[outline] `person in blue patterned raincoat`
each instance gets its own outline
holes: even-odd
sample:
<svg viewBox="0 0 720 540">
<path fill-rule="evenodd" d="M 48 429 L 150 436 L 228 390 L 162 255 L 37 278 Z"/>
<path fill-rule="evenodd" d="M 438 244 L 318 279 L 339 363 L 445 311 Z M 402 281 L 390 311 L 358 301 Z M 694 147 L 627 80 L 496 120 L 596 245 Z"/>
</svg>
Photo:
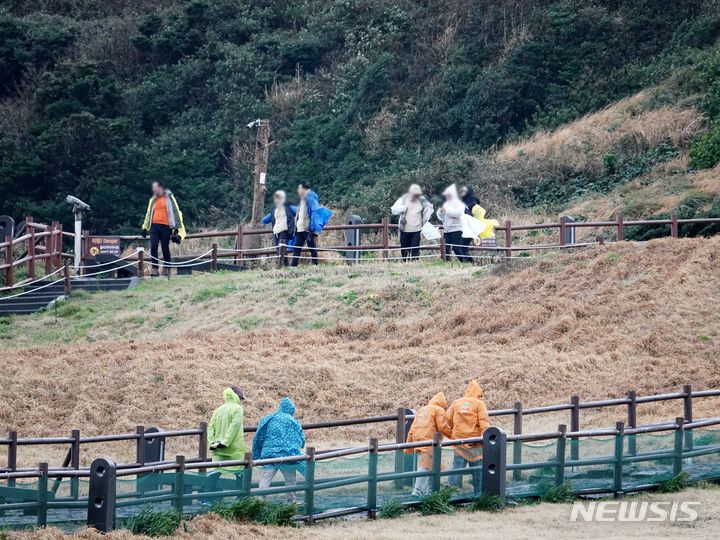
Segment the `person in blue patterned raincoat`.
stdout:
<svg viewBox="0 0 720 540">
<path fill-rule="evenodd" d="M 281 401 L 277 411 L 262 418 L 259 423 L 253 442 L 253 460 L 295 456 L 303 454 L 302 450 L 305 444 L 305 437 L 304 432 L 299 422 L 294 415 L 296 407 L 290 398 L 284 397 Z M 277 472 L 281 470 L 287 487 L 296 485 L 296 475 L 298 471 L 302 472 L 304 462 L 298 462 L 284 465 L 269 465 L 263 466 L 264 469 L 259 484 L 259 489 L 268 489 Z M 297 501 L 297 496 L 294 491 L 286 495 L 291 502 Z"/>
</svg>

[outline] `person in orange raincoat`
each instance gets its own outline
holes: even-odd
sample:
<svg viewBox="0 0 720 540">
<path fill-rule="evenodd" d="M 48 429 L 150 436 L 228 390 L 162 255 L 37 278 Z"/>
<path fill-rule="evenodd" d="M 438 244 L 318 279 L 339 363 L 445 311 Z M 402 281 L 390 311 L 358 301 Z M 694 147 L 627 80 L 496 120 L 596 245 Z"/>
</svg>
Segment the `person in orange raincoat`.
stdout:
<svg viewBox="0 0 720 540">
<path fill-rule="evenodd" d="M 417 411 L 412 425 L 407 437 L 407 442 L 414 442 L 432 440 L 436 432 L 444 436 L 449 436 L 450 430 L 445 418 L 445 409 L 447 405 L 447 401 L 443 392 L 439 392 L 433 396 L 428 404 Z M 421 447 L 405 450 L 406 453 L 419 452 L 417 471 L 426 471 L 432 469 L 432 461 L 433 451 L 432 447 Z M 412 496 L 424 496 L 428 491 L 430 477 L 421 477 L 415 479 Z"/>
<path fill-rule="evenodd" d="M 453 402 L 446 412 L 445 419 L 450 431 L 449 438 L 454 439 L 461 439 L 477 437 L 481 437 L 486 429 L 490 426 L 488 411 L 482 399 L 484 392 L 477 381 L 473 379 L 469 383 L 466 391 L 463 397 Z M 453 461 L 453 469 L 457 470 L 476 465 L 482 458 L 482 444 L 476 443 L 456 446 L 453 447 L 455 454 Z M 474 490 L 477 494 L 480 490 L 481 472 L 477 469 L 471 472 Z M 460 487 L 462 475 L 457 474 L 450 477 L 450 485 Z"/>
</svg>

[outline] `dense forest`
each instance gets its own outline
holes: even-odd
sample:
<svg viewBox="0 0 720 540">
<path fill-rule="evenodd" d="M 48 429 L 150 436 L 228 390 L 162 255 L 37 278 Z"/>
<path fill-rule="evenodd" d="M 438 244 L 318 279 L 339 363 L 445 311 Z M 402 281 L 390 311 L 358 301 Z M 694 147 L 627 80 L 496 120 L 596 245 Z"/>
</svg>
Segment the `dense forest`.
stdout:
<svg viewBox="0 0 720 540">
<path fill-rule="evenodd" d="M 249 218 L 254 132 L 245 126 L 256 118 L 270 118 L 273 138 L 268 177 L 269 189 L 292 188 L 299 180 L 311 183 L 325 204 L 358 211 L 367 218 L 377 218 L 410 179 L 432 191 L 453 180 L 488 185 L 520 206 L 540 204 L 553 195 L 555 178 L 539 178 L 533 188 L 504 185 L 483 176 L 483 156 L 505 142 L 568 122 L 648 87 L 674 80 L 666 92 L 656 93 L 657 106 L 690 102 L 704 113 L 707 123 L 691 144 L 691 167 L 706 168 L 720 161 L 720 1 L 711 0 L 346 0 L 4 0 L 0 12 L 0 214 L 33 215 L 36 220 L 72 219 L 63 199 L 70 192 L 93 206 L 90 228 L 98 232 L 133 232 L 139 229 L 151 179 L 162 179 L 174 190 L 190 224 L 212 227 Z M 623 169 L 608 156 L 608 175 Z M 672 146 L 655 151 L 673 153 Z"/>
</svg>

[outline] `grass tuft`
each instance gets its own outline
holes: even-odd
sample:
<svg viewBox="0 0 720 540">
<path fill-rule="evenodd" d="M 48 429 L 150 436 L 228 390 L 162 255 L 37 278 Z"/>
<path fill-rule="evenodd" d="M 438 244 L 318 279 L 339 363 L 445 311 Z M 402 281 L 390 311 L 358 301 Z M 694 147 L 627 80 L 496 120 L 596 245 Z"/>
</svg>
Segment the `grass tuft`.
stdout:
<svg viewBox="0 0 720 540">
<path fill-rule="evenodd" d="M 450 499 L 456 491 L 456 488 L 452 487 L 444 487 L 438 491 L 426 495 L 421 499 L 420 508 L 420 513 L 423 515 L 437 515 L 450 514 L 454 512 L 454 509 L 450 503 Z"/>
<path fill-rule="evenodd" d="M 378 511 L 378 517 L 382 519 L 393 519 L 398 517 L 403 514 L 404 508 L 401 502 L 394 499 L 390 499 L 382 505 L 381 505 Z"/>
<path fill-rule="evenodd" d="M 490 494 L 482 494 L 473 500 L 469 507 L 469 510 L 474 511 L 498 512 L 503 509 L 505 505 L 503 501 L 499 496 Z"/>
<path fill-rule="evenodd" d="M 559 485 L 549 487 L 541 497 L 541 502 L 552 503 L 562 503 L 571 502 L 576 498 L 572 490 L 570 483 L 567 481 Z"/>
<path fill-rule="evenodd" d="M 150 536 L 152 537 L 169 536 L 173 534 L 181 523 L 181 514 L 174 510 L 168 511 L 158 511 L 154 510 L 150 507 L 145 507 L 140 513 L 129 519 L 127 527 L 133 534 Z"/>
<path fill-rule="evenodd" d="M 655 490 L 658 493 L 673 493 L 681 491 L 688 486 L 689 474 L 682 472 L 672 478 L 659 482 Z"/>
</svg>

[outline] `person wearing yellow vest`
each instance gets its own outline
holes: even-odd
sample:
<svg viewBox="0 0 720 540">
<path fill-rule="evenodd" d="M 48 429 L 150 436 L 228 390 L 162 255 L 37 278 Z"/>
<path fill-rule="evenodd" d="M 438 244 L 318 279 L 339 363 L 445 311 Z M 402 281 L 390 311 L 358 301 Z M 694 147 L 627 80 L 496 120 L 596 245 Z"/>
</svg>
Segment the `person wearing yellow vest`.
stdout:
<svg viewBox="0 0 720 540">
<path fill-rule="evenodd" d="M 170 242 L 179 243 L 186 235 L 182 213 L 172 192 L 160 181 L 153 181 L 152 186 L 152 196 L 149 201 L 142 229 L 142 235 L 144 239 L 150 233 L 152 276 L 159 276 L 159 267 L 158 248 L 162 247 L 163 259 L 164 263 L 171 263 Z M 169 273 L 169 267 L 164 267 L 164 273 Z"/>
</svg>

